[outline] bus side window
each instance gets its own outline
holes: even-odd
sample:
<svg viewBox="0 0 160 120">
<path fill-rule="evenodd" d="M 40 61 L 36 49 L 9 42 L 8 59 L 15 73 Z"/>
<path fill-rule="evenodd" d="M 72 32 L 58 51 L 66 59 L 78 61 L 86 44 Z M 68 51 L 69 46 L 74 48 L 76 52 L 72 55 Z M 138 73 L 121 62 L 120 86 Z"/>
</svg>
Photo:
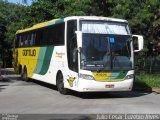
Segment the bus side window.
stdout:
<svg viewBox="0 0 160 120">
<path fill-rule="evenodd" d="M 21 47 L 22 36 L 21 35 L 19 36 L 18 47 Z"/>
<path fill-rule="evenodd" d="M 53 44 L 56 45 L 64 45 L 64 38 L 65 24 L 63 23 L 59 23 L 61 24 L 57 24 L 53 26 L 53 31 L 52 29 L 53 33 Z"/>
<path fill-rule="evenodd" d="M 53 36 L 52 31 L 53 33 L 52 29 L 52 26 L 47 29 L 49 29 L 48 38 L 48 43 L 49 45 L 53 45 Z"/>
<path fill-rule="evenodd" d="M 43 45 L 42 40 L 42 29 L 40 29 L 36 31 L 36 35 L 35 44 L 36 46 Z"/>
<path fill-rule="evenodd" d="M 31 34 L 30 46 L 34 46 L 35 44 L 35 40 L 36 34 L 34 33 Z"/>
<path fill-rule="evenodd" d="M 24 38 L 24 45 L 25 47 L 28 46 L 28 34 L 26 34 Z"/>
<path fill-rule="evenodd" d="M 30 32 L 27 36 L 27 45 L 25 46 L 31 46 L 30 42 L 31 44 L 31 36 Z"/>
<path fill-rule="evenodd" d="M 21 35 L 21 38 L 19 43 L 21 44 L 18 46 L 23 47 L 23 45 L 24 35 Z"/>
<path fill-rule="evenodd" d="M 18 46 L 19 48 L 19 40 L 20 36 L 18 35 L 16 35 L 15 44 L 16 49 Z"/>
<path fill-rule="evenodd" d="M 57 36 L 59 36 L 58 39 L 58 45 L 64 45 L 64 37 L 65 25 L 66 24 L 62 23 L 60 24 L 59 25 L 59 26 L 57 30 L 58 31 L 57 34 L 58 32 Z"/>
</svg>

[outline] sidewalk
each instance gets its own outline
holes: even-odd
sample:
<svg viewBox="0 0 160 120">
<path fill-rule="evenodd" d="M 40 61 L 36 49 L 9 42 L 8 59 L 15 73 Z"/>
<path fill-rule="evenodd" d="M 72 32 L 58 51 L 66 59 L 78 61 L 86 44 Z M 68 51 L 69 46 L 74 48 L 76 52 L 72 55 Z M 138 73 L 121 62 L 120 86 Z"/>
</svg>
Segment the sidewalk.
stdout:
<svg viewBox="0 0 160 120">
<path fill-rule="evenodd" d="M 0 68 L 0 81 L 4 81 L 2 80 L 7 79 L 12 76 L 17 76 L 15 73 L 13 68 Z"/>
<path fill-rule="evenodd" d="M 0 68 L 0 81 L 4 79 L 3 78 L 1 72 L 1 66 Z"/>
<path fill-rule="evenodd" d="M 160 88 L 152 88 L 152 92 L 160 94 Z"/>
</svg>

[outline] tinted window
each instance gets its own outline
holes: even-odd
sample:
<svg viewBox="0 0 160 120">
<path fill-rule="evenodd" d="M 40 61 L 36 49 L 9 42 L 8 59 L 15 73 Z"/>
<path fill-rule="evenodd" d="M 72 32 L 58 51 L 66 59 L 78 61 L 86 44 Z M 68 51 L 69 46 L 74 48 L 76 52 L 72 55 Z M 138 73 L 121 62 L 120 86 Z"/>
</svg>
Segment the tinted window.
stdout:
<svg viewBox="0 0 160 120">
<path fill-rule="evenodd" d="M 64 38 L 65 24 L 63 23 L 59 23 L 61 24 L 57 24 L 55 25 L 49 26 L 35 30 L 30 31 L 25 33 L 22 33 L 15 36 L 17 36 L 16 41 L 16 47 L 25 47 L 36 46 L 53 45 L 64 45 Z"/>
</svg>

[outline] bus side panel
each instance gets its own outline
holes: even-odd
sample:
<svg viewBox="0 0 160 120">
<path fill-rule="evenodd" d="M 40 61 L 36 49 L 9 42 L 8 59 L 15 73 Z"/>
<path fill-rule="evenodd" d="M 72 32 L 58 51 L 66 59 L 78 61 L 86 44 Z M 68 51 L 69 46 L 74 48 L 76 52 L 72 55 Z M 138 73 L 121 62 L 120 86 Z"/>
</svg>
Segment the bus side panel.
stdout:
<svg viewBox="0 0 160 120">
<path fill-rule="evenodd" d="M 15 64 L 16 72 L 19 66 L 22 66 L 22 71 L 25 66 L 26 66 L 28 74 L 28 77 L 31 78 L 32 78 L 34 70 L 35 69 L 38 58 L 40 48 L 38 47 L 34 47 L 30 48 L 19 48 L 15 49 L 14 64 Z"/>
<path fill-rule="evenodd" d="M 63 46 L 55 46 L 53 49 L 48 47 L 48 48 L 45 49 L 50 49 L 48 51 L 44 52 L 45 51 L 42 47 L 40 51 L 44 51 L 38 55 L 42 57 L 40 57 L 39 57 L 39 61 L 38 61 L 32 78 L 38 80 L 49 83 L 54 84 L 56 84 L 56 76 L 58 71 L 62 71 L 62 75 L 64 72 L 63 72 L 65 68 L 65 55 L 66 57 L 65 47 Z M 41 58 L 41 61 L 40 59 Z"/>
</svg>

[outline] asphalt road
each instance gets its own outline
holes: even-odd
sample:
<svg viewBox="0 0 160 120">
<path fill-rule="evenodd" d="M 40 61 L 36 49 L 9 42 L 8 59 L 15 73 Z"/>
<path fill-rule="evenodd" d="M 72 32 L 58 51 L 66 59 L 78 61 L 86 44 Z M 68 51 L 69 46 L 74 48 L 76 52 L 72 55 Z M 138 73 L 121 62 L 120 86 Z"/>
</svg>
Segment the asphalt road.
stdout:
<svg viewBox="0 0 160 120">
<path fill-rule="evenodd" d="M 142 91 L 122 92 L 115 92 L 85 93 L 80 93 L 71 91 L 69 95 L 61 95 L 57 90 L 55 86 L 35 81 L 28 82 L 28 83 L 20 80 L 19 76 L 15 74 L 12 70 L 3 70 L 2 72 L 5 76 L 5 77 L 9 78 L 2 81 L 0 81 L 0 113 L 10 113 L 17 114 L 15 113 L 24 114 L 79 114 L 101 114 L 112 113 L 116 114 L 121 113 L 142 114 L 146 113 L 151 114 L 159 113 L 160 115 L 160 94 L 154 93 L 147 93 Z"/>
</svg>

